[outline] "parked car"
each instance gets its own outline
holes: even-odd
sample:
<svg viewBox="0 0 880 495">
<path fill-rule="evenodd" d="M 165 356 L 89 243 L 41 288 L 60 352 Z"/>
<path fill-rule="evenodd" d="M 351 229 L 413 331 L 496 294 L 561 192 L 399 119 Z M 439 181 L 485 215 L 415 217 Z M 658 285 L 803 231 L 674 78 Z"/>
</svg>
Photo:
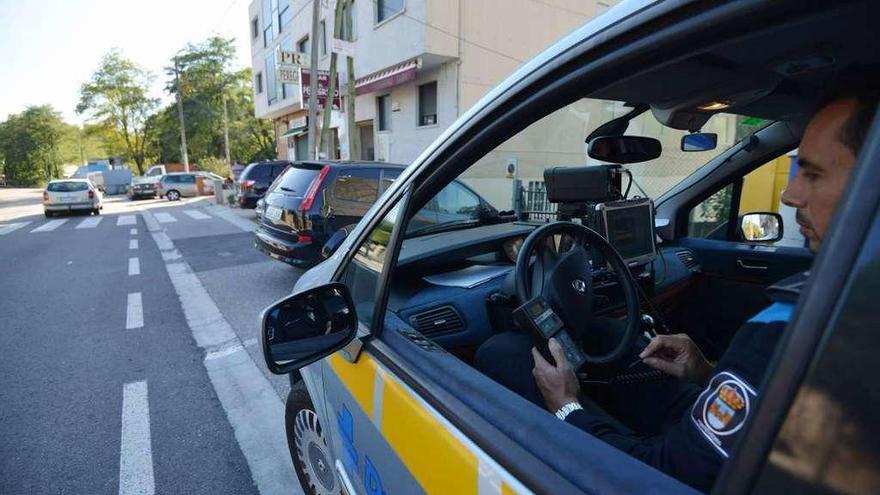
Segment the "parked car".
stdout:
<svg viewBox="0 0 880 495">
<path fill-rule="evenodd" d="M 194 172 L 188 173 L 171 173 L 163 175 L 157 184 L 157 193 L 160 197 L 164 197 L 170 201 L 174 201 L 178 200 L 182 197 L 192 197 L 198 195 L 196 179 L 198 173 Z"/>
<path fill-rule="evenodd" d="M 323 260 L 322 250 L 327 242 L 341 229 L 353 227 L 404 169 L 403 165 L 379 162 L 316 161 L 292 163 L 257 203 L 256 214 L 259 222 L 255 232 L 255 247 L 268 256 L 297 267 L 310 267 Z M 498 215 L 496 210 L 477 194 L 461 182 L 456 181 L 452 187 L 466 204 L 467 213 L 437 208 L 424 208 L 413 221 L 413 225 L 423 228 L 461 218 L 469 218 L 475 211 L 487 216 Z"/>
<path fill-rule="evenodd" d="M 50 181 L 43 193 L 44 215 L 49 218 L 57 213 L 90 212 L 98 216 L 103 208 L 103 194 L 93 183 L 86 179 L 64 179 Z"/>
<path fill-rule="evenodd" d="M 160 177 L 133 177 L 128 191 L 129 198 L 133 200 L 146 197 L 149 198 L 155 198 L 158 194 L 157 190 Z"/>
<path fill-rule="evenodd" d="M 239 186 L 236 195 L 236 201 L 241 208 L 255 208 L 257 200 L 264 196 L 269 187 L 291 162 L 287 161 L 266 161 L 249 164 L 240 175 L 239 180 Z"/>
<path fill-rule="evenodd" d="M 880 5 L 877 1 L 823 2 L 768 0 L 726 2 L 633 0 L 620 3 L 527 62 L 463 114 L 388 187 L 327 259 L 299 277 L 291 295 L 263 311 L 262 346 L 267 368 L 290 378 L 285 427 L 292 462 L 305 493 L 697 493 L 880 493 L 880 437 L 877 426 L 880 332 L 876 331 L 880 277 L 880 122 L 876 116 L 837 209 L 835 222 L 815 259 L 806 248 L 773 245 L 784 231 L 781 215 L 775 212 L 775 234 L 749 240 L 744 229 L 729 228 L 722 238 L 707 239 L 695 225 L 741 217 L 749 184 L 767 185 L 766 177 L 814 174 L 817 168 L 789 160 L 787 154 L 800 145 L 807 120 L 834 82 L 848 69 L 863 67 L 861 80 L 874 84 L 880 53 L 876 26 Z M 519 156 L 518 174 L 539 178 L 564 158 L 583 165 L 585 135 L 590 143 L 654 143 L 650 146 L 617 146 L 618 156 L 636 180 L 626 209 L 638 203 L 640 215 L 617 217 L 606 238 L 575 222 L 531 219 L 488 225 L 478 221 L 447 223 L 415 236 L 410 220 L 459 178 L 486 197 L 502 197 L 504 157 Z M 570 295 L 567 319 L 588 314 L 622 319 L 632 340 L 598 342 L 587 351 L 618 354 L 580 376 L 585 408 L 603 407 L 615 422 L 598 420 L 591 435 L 492 379 L 474 358 L 476 348 L 529 314 L 555 326 L 553 316 L 528 295 Z M 650 400 L 615 403 L 615 394 L 669 381 L 654 369 L 637 376 L 640 333 L 656 322 L 658 330 L 687 333 L 710 361 L 718 362 L 743 323 L 768 308 L 768 286 L 809 269 L 809 281 L 776 286 L 776 297 L 785 297 L 792 318 L 766 317 L 787 324 L 774 350 L 755 345 L 754 354 L 763 358 L 758 396 L 737 377 L 698 385 L 683 415 L 660 419 Z M 677 141 L 701 129 L 726 137 L 718 149 L 685 154 Z M 703 455 L 667 463 L 670 448 L 681 454 L 684 440 L 657 435 L 667 429 L 705 444 Z M 556 231 L 590 238 L 590 245 L 563 250 L 563 238 L 543 237 Z M 526 344 L 522 362 L 497 364 L 530 372 L 534 362 Z M 574 202 L 568 212 L 588 221 L 599 214 Z M 609 179 L 596 193 L 628 196 Z M 304 228 L 301 215 L 273 214 L 295 228 Z M 630 429 L 646 441 L 628 444 L 618 432 Z M 565 184 L 578 195 L 584 182 Z M 584 324 L 585 337 L 602 339 Z M 705 477 L 686 477 L 705 466 Z M 769 187 L 761 194 L 779 203 Z"/>
</svg>

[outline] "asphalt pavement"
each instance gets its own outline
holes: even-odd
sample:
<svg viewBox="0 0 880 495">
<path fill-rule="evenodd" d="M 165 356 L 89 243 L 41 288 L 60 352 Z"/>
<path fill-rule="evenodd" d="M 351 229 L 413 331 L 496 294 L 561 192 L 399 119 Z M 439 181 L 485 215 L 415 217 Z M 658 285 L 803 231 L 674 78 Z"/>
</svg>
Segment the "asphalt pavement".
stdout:
<svg viewBox="0 0 880 495">
<path fill-rule="evenodd" d="M 258 315 L 265 306 L 289 293 L 301 272 L 265 257 L 254 251 L 247 216 L 197 200 L 174 203 L 156 201 L 134 202 L 114 197 L 101 216 L 77 216 L 46 219 L 39 208 L 39 195 L 0 190 L 0 373 L 0 493 L 298 493 L 284 437 L 283 401 L 289 388 L 286 379 L 267 373 L 258 344 Z"/>
</svg>

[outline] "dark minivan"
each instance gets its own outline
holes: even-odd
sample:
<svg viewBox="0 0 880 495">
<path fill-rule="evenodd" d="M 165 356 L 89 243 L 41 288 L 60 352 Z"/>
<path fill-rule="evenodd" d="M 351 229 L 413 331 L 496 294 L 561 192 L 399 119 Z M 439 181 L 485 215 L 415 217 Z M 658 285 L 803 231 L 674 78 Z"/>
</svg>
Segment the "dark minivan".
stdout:
<svg viewBox="0 0 880 495">
<path fill-rule="evenodd" d="M 404 165 L 381 162 L 318 161 L 312 162 L 295 162 L 271 185 L 257 211 L 260 222 L 255 231 L 255 247 L 266 255 L 294 266 L 308 268 L 324 260 L 323 248 L 334 235 L 341 241 L 347 234 L 346 230 L 357 224 L 384 191 L 404 170 Z M 495 221 L 499 213 L 476 193 L 462 183 L 455 181 L 448 189 L 446 196 L 448 205 L 427 205 L 413 220 L 412 224 L 420 229 L 428 229 L 440 225 L 476 221 L 478 215 L 482 221 Z M 327 248 L 331 250 L 336 242 L 330 242 Z"/>
<path fill-rule="evenodd" d="M 270 186 L 275 180 L 286 168 L 292 162 L 280 160 L 278 161 L 268 161 L 253 163 L 249 164 L 242 172 L 239 178 L 239 185 L 237 195 L 237 202 L 241 208 L 255 208 L 258 200 L 263 197 Z"/>
</svg>

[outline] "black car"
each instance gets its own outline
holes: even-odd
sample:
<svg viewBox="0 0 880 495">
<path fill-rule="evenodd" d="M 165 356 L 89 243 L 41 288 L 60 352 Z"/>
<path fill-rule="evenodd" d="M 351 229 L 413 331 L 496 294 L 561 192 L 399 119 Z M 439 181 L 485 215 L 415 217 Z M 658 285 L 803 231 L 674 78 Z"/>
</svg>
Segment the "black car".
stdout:
<svg viewBox="0 0 880 495">
<path fill-rule="evenodd" d="M 241 208 L 255 208 L 258 200 L 264 196 L 268 188 L 273 182 L 285 169 L 292 162 L 280 160 L 278 161 L 268 161 L 253 163 L 249 164 L 242 172 L 239 178 L 239 185 L 236 197 L 238 203 Z"/>
<path fill-rule="evenodd" d="M 322 249 L 335 234 L 342 240 L 350 227 L 354 227 L 385 190 L 404 170 L 404 165 L 377 162 L 322 161 L 318 162 L 295 162 L 273 183 L 258 207 L 259 224 L 255 231 L 255 247 L 266 255 L 294 266 L 308 268 L 324 260 Z M 496 210 L 476 193 L 461 182 L 456 181 L 448 188 L 447 195 L 453 206 L 434 207 L 430 204 L 426 205 L 412 221 L 411 226 L 421 231 L 439 226 L 449 226 L 474 222 L 494 222 L 501 218 Z"/>
</svg>

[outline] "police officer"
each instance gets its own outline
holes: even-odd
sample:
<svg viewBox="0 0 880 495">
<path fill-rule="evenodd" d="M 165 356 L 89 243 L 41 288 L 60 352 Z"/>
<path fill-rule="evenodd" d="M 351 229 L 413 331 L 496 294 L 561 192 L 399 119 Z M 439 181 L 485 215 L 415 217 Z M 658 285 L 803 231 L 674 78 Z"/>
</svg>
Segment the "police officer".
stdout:
<svg viewBox="0 0 880 495">
<path fill-rule="evenodd" d="M 532 373 L 543 402 L 556 416 L 682 481 L 704 491 L 711 488 L 725 458 L 729 457 L 738 433 L 752 411 L 766 368 L 793 309 L 807 274 L 799 274 L 779 282 L 767 290 L 772 304 L 750 320 L 740 329 L 719 362 L 710 364 L 687 334 L 658 335 L 639 354 L 644 364 L 678 379 L 671 388 L 667 384 L 658 386 L 661 392 L 629 398 L 629 403 L 617 411 L 640 417 L 640 421 L 626 421 L 630 424 L 643 424 L 648 431 L 635 431 L 606 412 L 590 398 L 581 393 L 580 384 L 557 341 L 550 339 L 549 348 L 556 365 L 549 363 L 535 348 L 531 349 L 534 366 Z M 840 93 L 823 104 L 810 120 L 799 147 L 797 174 L 781 197 L 784 203 L 797 209 L 797 222 L 812 251 L 817 251 L 829 229 L 831 219 L 871 123 L 878 101 L 876 94 L 860 93 Z M 487 374 L 530 399 L 536 400 L 514 375 L 522 376 L 507 364 L 507 369 L 489 366 Z M 519 355 L 523 349 L 515 340 L 498 339 L 496 346 L 490 341 L 478 353 L 478 358 L 502 348 L 501 355 L 519 345 Z"/>
</svg>

